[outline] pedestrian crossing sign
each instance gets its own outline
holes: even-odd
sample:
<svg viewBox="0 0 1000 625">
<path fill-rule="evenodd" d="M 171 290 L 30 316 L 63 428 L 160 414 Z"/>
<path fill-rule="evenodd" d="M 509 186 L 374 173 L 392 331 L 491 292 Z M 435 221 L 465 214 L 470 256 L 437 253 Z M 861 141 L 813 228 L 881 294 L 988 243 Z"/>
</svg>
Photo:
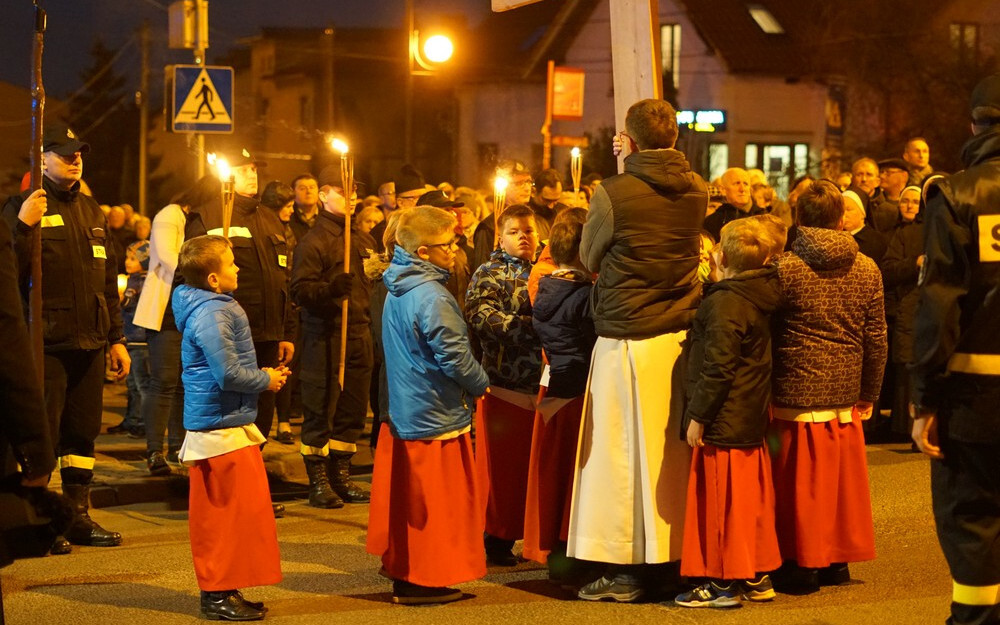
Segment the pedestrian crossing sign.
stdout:
<svg viewBox="0 0 1000 625">
<path fill-rule="evenodd" d="M 218 133 L 232 133 L 234 129 L 233 116 L 233 89 L 234 79 L 232 67 L 187 65 L 175 65 L 173 76 L 173 114 L 172 131 L 177 132 Z"/>
</svg>

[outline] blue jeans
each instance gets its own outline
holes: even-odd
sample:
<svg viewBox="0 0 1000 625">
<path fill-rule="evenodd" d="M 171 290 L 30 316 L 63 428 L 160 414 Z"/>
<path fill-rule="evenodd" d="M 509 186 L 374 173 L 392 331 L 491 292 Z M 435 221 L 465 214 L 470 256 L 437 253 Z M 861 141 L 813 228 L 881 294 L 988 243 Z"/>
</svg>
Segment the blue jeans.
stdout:
<svg viewBox="0 0 1000 625">
<path fill-rule="evenodd" d="M 151 380 L 148 398 L 142 405 L 142 414 L 146 429 L 147 453 L 155 451 L 163 452 L 164 434 L 167 430 L 167 444 L 170 451 L 179 450 L 184 439 L 183 418 L 183 387 L 181 381 L 181 333 L 174 329 L 165 329 L 159 332 L 151 330 L 147 332 Z"/>
<path fill-rule="evenodd" d="M 131 368 L 126 380 L 128 402 L 122 425 L 130 429 L 144 426 L 141 409 L 144 399 L 149 396 L 151 377 L 149 366 L 149 350 L 146 344 L 130 345 L 126 347 L 131 360 Z"/>
</svg>

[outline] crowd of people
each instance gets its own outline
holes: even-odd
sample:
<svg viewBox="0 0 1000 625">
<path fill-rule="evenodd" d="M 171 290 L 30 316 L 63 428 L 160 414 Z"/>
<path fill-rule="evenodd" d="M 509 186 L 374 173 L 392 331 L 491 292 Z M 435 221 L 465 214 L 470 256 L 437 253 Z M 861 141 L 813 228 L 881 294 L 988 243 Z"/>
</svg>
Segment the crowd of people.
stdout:
<svg viewBox="0 0 1000 625">
<path fill-rule="evenodd" d="M 293 415 L 300 412 L 299 448 L 309 481 L 308 505 L 325 509 L 370 502 L 367 550 L 380 558 L 396 604 L 443 603 L 461 598 L 457 585 L 527 558 L 546 565 L 552 581 L 574 589 L 581 600 L 637 601 L 673 587 L 679 606 L 725 608 L 850 582 L 849 564 L 876 558 L 864 434 L 913 434 L 915 448 L 942 459 L 938 424 L 953 410 L 941 372 L 972 376 L 981 396 L 996 398 L 996 372 L 981 354 L 955 360 L 956 345 L 970 347 L 954 294 L 955 270 L 981 310 L 995 308 L 996 272 L 950 267 L 957 250 L 925 242 L 925 211 L 941 236 L 954 236 L 955 203 L 974 204 L 958 190 L 976 183 L 934 172 L 924 138 L 909 139 L 900 158 L 860 158 L 833 179 L 798 178 L 782 200 L 762 171 L 733 168 L 707 184 L 676 148 L 676 112 L 663 100 L 643 100 L 630 107 L 615 149 L 624 154 L 624 174 L 587 178 L 580 194 L 566 193 L 560 172 L 502 160 L 496 171 L 509 182 L 502 206 L 469 187 L 431 186 L 411 164 L 364 199 L 335 166 L 257 188 L 261 162 L 247 152 L 234 164 L 233 212 L 224 210 L 219 179 L 207 175 L 157 213 L 151 224 L 126 207 L 102 207 L 80 190 L 85 144 L 63 125 L 46 128 L 44 189 L 9 200 L 3 211 L 25 297 L 34 234 L 40 234 L 43 273 L 44 405 L 53 449 L 24 452 L 26 437 L 12 439 L 28 484 L 42 486 L 56 456 L 75 517 L 51 551 L 68 554 L 72 544 L 115 547 L 123 539 L 87 516 L 104 377 L 128 378 L 129 404 L 124 420 L 110 431 L 146 438 L 148 472 L 164 476 L 180 463 L 189 466 L 191 540 L 203 616 L 228 620 L 263 619 L 267 607 L 244 598 L 239 589 L 281 580 L 276 523 L 284 507 L 271 502 L 259 449 L 269 440 L 294 445 Z M 972 166 L 988 157 L 1000 122 L 1000 78 L 973 94 L 974 139 L 966 160 Z M 947 536 L 986 531 L 971 520 L 938 520 L 952 572 L 974 570 L 962 597 L 988 611 L 975 589 L 1000 581 L 968 554 L 949 550 Z M 996 491 L 951 466 L 935 478 L 935 502 L 961 498 L 947 484 L 996 504 Z M 352 481 L 350 469 L 370 406 L 375 457 L 371 492 Z M 982 261 L 1000 246 L 995 228 L 980 231 Z M 977 446 L 962 457 L 966 463 L 997 461 Z M 969 415 L 989 411 L 982 397 L 968 400 Z M 919 276 L 941 289 L 920 297 Z"/>
</svg>

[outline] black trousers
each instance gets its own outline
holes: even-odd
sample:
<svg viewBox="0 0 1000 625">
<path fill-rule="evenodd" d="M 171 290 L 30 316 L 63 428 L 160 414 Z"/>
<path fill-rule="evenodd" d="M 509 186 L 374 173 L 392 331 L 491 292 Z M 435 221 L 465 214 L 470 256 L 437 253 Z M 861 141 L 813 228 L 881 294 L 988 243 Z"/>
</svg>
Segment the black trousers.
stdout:
<svg viewBox="0 0 1000 625">
<path fill-rule="evenodd" d="M 265 438 L 268 438 L 274 419 L 276 393 L 272 391 L 264 391 L 259 394 L 258 401 L 258 410 L 255 424 Z M 267 341 L 265 342 L 254 342 L 254 348 L 256 353 L 258 367 L 277 367 L 279 359 L 278 357 L 279 341 Z"/>
<path fill-rule="evenodd" d="M 70 350 L 44 353 L 44 390 L 46 409 L 55 448 L 55 455 L 60 461 L 62 479 L 64 483 L 79 484 L 90 484 L 93 474 L 94 443 L 100 431 L 103 407 L 104 349 L 91 350 Z"/>
<path fill-rule="evenodd" d="M 373 364 L 372 339 L 370 334 L 349 337 L 347 342 L 344 389 L 341 391 L 338 381 L 340 336 L 314 335 L 305 331 L 302 344 L 301 381 L 303 416 L 301 439 L 303 447 L 322 448 L 329 445 L 332 453 L 353 453 L 362 432 L 367 409 Z"/>
<path fill-rule="evenodd" d="M 954 625 L 983 625 L 1000 623 L 1000 608 L 997 598 L 1000 581 L 1000 479 L 1000 444 L 973 444 L 944 439 L 942 443 L 943 460 L 931 460 L 931 479 L 933 507 L 939 541 L 955 583 L 951 617 L 947 622 Z"/>
</svg>

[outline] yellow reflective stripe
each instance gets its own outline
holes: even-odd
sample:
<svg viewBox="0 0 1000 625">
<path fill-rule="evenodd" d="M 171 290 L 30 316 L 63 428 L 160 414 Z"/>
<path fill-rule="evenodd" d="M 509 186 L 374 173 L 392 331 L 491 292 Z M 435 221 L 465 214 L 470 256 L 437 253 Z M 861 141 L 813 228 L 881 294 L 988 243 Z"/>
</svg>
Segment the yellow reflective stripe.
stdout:
<svg viewBox="0 0 1000 625">
<path fill-rule="evenodd" d="M 1000 584 L 985 586 L 972 586 L 961 584 L 953 580 L 953 601 L 960 604 L 978 606 L 990 606 L 1000 604 Z"/>
<path fill-rule="evenodd" d="M 59 468 L 77 468 L 89 470 L 93 470 L 95 464 L 95 460 L 93 457 L 89 457 L 74 455 L 66 455 L 59 458 Z"/>
<path fill-rule="evenodd" d="M 64 220 L 60 214 L 54 214 L 56 215 L 43 216 L 41 222 L 41 228 L 64 226 Z"/>
<path fill-rule="evenodd" d="M 1000 375 L 1000 354 L 982 354 L 954 353 L 948 361 L 947 369 L 951 372 L 955 372 L 984 375 Z"/>
<path fill-rule="evenodd" d="M 328 446 L 330 450 L 338 452 L 347 452 L 354 453 L 358 450 L 356 444 L 330 439 Z"/>
<path fill-rule="evenodd" d="M 300 444 L 300 454 L 306 456 L 319 456 L 326 457 L 329 453 L 328 446 L 324 445 L 323 447 L 314 447 L 303 444 Z"/>
</svg>

